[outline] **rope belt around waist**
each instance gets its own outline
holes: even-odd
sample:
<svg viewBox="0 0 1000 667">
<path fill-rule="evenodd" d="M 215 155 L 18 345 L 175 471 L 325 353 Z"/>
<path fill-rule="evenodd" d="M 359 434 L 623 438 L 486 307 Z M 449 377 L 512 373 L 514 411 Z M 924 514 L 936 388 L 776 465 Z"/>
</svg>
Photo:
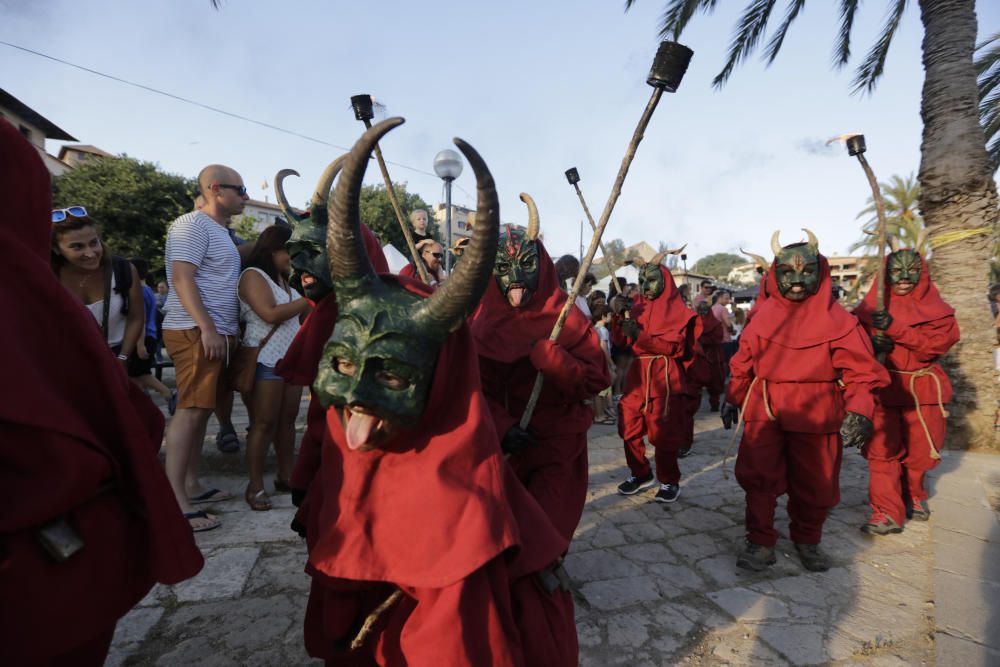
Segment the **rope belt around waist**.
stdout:
<svg viewBox="0 0 1000 667">
<path fill-rule="evenodd" d="M 890 373 L 909 376 L 908 389 L 914 400 L 915 410 L 930 448 L 930 455 L 933 460 L 937 460 L 941 458 L 938 452 L 925 420 L 922 414 L 920 401 L 915 389 L 916 378 L 928 376 L 934 380 L 937 396 L 937 405 L 941 413 L 942 417 L 946 418 L 950 415 L 944 406 L 942 385 L 940 379 L 933 371 L 933 366 L 928 366 L 915 371 L 906 371 L 894 369 L 889 369 Z"/>
<path fill-rule="evenodd" d="M 658 359 L 662 359 L 664 362 L 665 393 L 664 402 L 664 406 L 661 418 L 665 419 L 668 415 L 669 399 L 671 394 L 669 373 L 670 363 L 670 358 L 664 355 L 639 355 L 637 359 L 649 361 L 644 370 L 644 375 L 645 395 L 642 410 L 643 414 L 647 411 L 650 401 L 652 370 L 653 362 Z"/>
</svg>

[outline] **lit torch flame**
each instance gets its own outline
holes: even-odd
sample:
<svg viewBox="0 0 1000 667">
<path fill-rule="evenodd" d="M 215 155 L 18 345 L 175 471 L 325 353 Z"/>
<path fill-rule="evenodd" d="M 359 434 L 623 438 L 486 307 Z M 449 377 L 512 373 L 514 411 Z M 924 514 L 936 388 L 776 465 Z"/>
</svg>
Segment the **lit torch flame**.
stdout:
<svg viewBox="0 0 1000 667">
<path fill-rule="evenodd" d="M 860 135 L 862 133 L 853 132 L 855 133 L 848 133 L 837 136 L 830 139 L 826 142 L 827 147 L 828 146 L 833 143 L 837 142 L 846 144 L 847 140 L 853 137 Z"/>
</svg>

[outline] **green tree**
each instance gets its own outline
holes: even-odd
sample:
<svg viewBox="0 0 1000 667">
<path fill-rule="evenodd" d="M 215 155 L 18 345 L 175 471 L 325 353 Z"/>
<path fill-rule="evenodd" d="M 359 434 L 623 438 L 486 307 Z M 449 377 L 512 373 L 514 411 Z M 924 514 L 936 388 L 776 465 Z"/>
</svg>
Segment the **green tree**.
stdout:
<svg viewBox="0 0 1000 667">
<path fill-rule="evenodd" d="M 60 208 L 81 204 L 100 226 L 102 237 L 115 254 L 127 257 L 141 256 L 148 260 L 153 274 L 162 271 L 165 238 L 168 225 L 181 214 L 193 210 L 193 196 L 197 186 L 195 180 L 164 172 L 154 163 L 142 161 L 123 155 L 119 157 L 94 158 L 53 179 L 53 205 Z"/>
<path fill-rule="evenodd" d="M 255 241 L 259 236 L 261 231 L 257 231 L 261 221 L 255 216 L 245 214 L 240 217 L 239 221 L 232 225 L 232 228 L 237 237 L 245 241 Z"/>
<path fill-rule="evenodd" d="M 898 239 L 902 246 L 915 248 L 926 256 L 931 252 L 923 233 L 924 222 L 918 211 L 918 202 L 920 186 L 912 174 L 905 178 L 893 174 L 888 181 L 879 183 L 885 207 L 887 237 Z M 862 237 L 848 248 L 851 253 L 861 250 L 866 254 L 877 254 L 878 250 L 878 220 L 873 197 L 867 199 L 867 207 L 857 215 L 857 219 L 865 218 Z"/>
<path fill-rule="evenodd" d="M 406 242 L 388 196 L 384 185 L 363 185 L 360 196 L 360 210 L 362 221 L 378 235 L 382 242 L 391 244 L 405 256 L 410 257 Z M 438 227 L 431 213 L 431 207 L 417 193 L 409 193 L 406 189 L 406 184 L 394 183 L 393 187 L 405 219 L 408 224 L 410 212 L 417 209 L 427 210 L 428 218 L 427 233 L 436 239 L 440 239 Z"/>
<path fill-rule="evenodd" d="M 963 339 L 943 361 L 955 386 L 948 440 L 956 446 L 997 447 L 998 440 L 992 426 L 996 402 L 996 374 L 988 362 L 996 338 L 989 312 L 981 306 L 989 278 L 985 269 L 993 252 L 997 214 L 997 194 L 984 131 L 980 123 L 980 89 L 974 57 L 977 24 L 974 0 L 917 0 L 923 30 L 922 53 L 924 76 L 921 100 L 921 116 L 924 122 L 918 178 L 921 185 L 919 204 L 935 251 L 931 269 L 943 297 L 955 308 Z M 760 46 L 778 0 L 748 0 L 732 37 L 724 66 L 712 83 L 720 89 L 736 68 Z M 906 8 L 907 0 L 892 0 L 879 37 L 858 66 L 853 86 L 855 92 L 872 92 L 883 73 L 888 51 Z M 718 0 L 666 0 L 660 34 L 677 39 L 697 12 L 712 12 Z M 859 0 L 839 0 L 840 21 L 834 53 L 835 64 L 841 68 L 850 61 L 852 33 Z M 806 0 L 788 0 L 785 13 L 765 45 L 763 58 L 769 65 L 778 55 L 787 32 L 806 4 Z M 625 0 L 626 11 L 638 0 Z"/>
<path fill-rule="evenodd" d="M 738 255 L 727 253 L 715 253 L 699 259 L 692 265 L 692 273 L 705 275 L 720 279 L 725 279 L 733 267 L 747 263 L 746 258 Z"/>
</svg>

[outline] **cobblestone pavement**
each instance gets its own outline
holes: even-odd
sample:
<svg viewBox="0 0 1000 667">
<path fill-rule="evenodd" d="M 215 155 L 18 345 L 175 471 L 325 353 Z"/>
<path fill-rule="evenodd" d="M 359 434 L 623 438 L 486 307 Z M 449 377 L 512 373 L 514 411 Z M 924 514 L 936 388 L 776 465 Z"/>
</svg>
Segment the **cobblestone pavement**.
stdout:
<svg viewBox="0 0 1000 667">
<path fill-rule="evenodd" d="M 857 529 L 867 517 L 865 463 L 855 451 L 846 452 L 842 477 L 842 501 L 828 520 L 823 545 L 835 565 L 827 574 L 805 572 L 787 538 L 778 543 L 778 563 L 767 573 L 747 574 L 735 568 L 735 554 L 742 541 L 743 495 L 729 468 L 727 479 L 721 460 L 732 433 L 721 430 L 717 414 L 698 413 L 695 449 L 681 464 L 684 475 L 680 500 L 671 506 L 653 503 L 651 490 L 629 498 L 617 495 L 614 488 L 627 475 L 620 443 L 612 427 L 595 426 L 590 435 L 590 485 L 587 506 L 566 563 L 575 584 L 582 666 L 734 665 L 836 665 L 1000 664 L 1000 530 L 996 510 L 1000 505 L 1000 457 L 950 454 L 935 475 L 941 493 L 931 499 L 932 521 L 908 524 L 902 535 L 871 539 Z M 252 513 L 243 501 L 243 456 L 221 454 L 206 440 L 205 474 L 215 485 L 232 491 L 237 499 L 213 505 L 224 526 L 197 537 L 207 561 L 198 577 L 174 587 L 158 587 L 119 624 L 108 665 L 310 665 L 302 647 L 301 628 L 308 590 L 303 543 L 287 528 L 293 512 L 288 495 L 274 496 L 275 510 Z M 935 598 L 948 605 L 948 617 L 935 623 Z M 778 529 L 787 537 L 787 518 L 782 501 L 778 510 Z M 246 414 L 237 410 L 236 424 L 242 435 Z"/>
</svg>

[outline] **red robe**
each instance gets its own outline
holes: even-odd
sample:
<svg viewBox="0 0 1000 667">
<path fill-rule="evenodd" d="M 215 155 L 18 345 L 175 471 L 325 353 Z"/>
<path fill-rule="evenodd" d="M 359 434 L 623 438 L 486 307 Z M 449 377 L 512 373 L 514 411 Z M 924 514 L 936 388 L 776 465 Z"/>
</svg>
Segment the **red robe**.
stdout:
<svg viewBox="0 0 1000 667">
<path fill-rule="evenodd" d="M 308 524 L 309 566 L 313 581 L 306 621 L 306 646 L 310 654 L 335 664 L 428 665 L 576 665 L 577 653 L 571 598 L 567 592 L 544 593 L 534 583 L 533 574 L 553 563 L 567 545 L 505 466 L 485 401 L 479 389 L 474 345 L 465 326 L 449 337 L 439 355 L 436 373 L 421 423 L 380 450 L 350 452 L 337 411 L 328 411 L 320 469 L 302 508 Z M 386 611 L 365 644 L 354 653 L 345 650 L 360 621 L 398 587 L 405 597 Z M 404 279 L 399 282 L 414 293 L 428 295 L 426 286 Z"/>
<path fill-rule="evenodd" d="M 915 501 L 923 501 L 928 495 L 923 483 L 925 473 L 939 464 L 938 454 L 946 431 L 946 415 L 944 407 L 952 397 L 952 385 L 937 361 L 959 340 L 960 334 L 954 311 L 940 296 L 930 277 L 926 264 L 921 257 L 922 272 L 918 283 L 910 293 L 902 296 L 893 294 L 887 280 L 884 305 L 894 320 L 885 334 L 894 341 L 895 347 L 885 360 L 892 384 L 879 392 L 875 421 L 875 434 L 864 450 L 870 469 L 869 495 L 872 506 L 888 514 L 901 526 L 905 519 L 905 495 Z M 854 311 L 869 334 L 874 333 L 870 316 L 876 309 L 876 290 L 874 284 L 863 301 Z"/>
<path fill-rule="evenodd" d="M 695 342 L 690 359 L 682 363 L 685 373 L 687 390 L 684 394 L 684 407 L 687 417 L 684 429 L 684 443 L 682 448 L 690 449 L 693 445 L 695 416 L 700 406 L 702 388 L 711 385 L 713 371 L 702 347 L 700 342 Z M 703 330 L 703 319 L 699 317 L 694 320 L 694 340 L 701 341 Z"/>
<path fill-rule="evenodd" d="M 708 383 L 703 385 L 708 392 L 710 404 L 713 410 L 717 410 L 719 406 L 719 397 L 724 391 L 726 361 L 723 346 L 724 331 L 722 323 L 710 312 L 705 315 L 699 317 L 702 327 L 698 342 L 708 365 Z"/>
<path fill-rule="evenodd" d="M 776 499 L 788 491 L 791 539 L 798 544 L 818 544 L 827 512 L 839 502 L 839 474 L 842 446 L 838 432 L 847 410 L 872 419 L 874 415 L 874 391 L 889 384 L 888 373 L 875 361 L 869 339 L 858 322 L 833 299 L 827 258 L 820 256 L 821 283 L 816 294 L 799 303 L 787 299 L 778 292 L 773 269 L 767 273 L 767 299 L 758 303 L 754 315 L 741 334 L 739 348 L 730 363 L 731 376 L 726 395 L 727 402 L 742 407 L 741 414 L 746 423 L 736 464 L 736 477 L 747 494 L 746 527 L 749 541 L 773 547 L 779 535 L 773 526 Z"/>
<path fill-rule="evenodd" d="M 477 344 L 483 392 L 487 398 L 499 438 L 519 422 L 539 370 L 543 373 L 544 383 L 530 426 L 538 440 L 538 446 L 515 453 L 508 459 L 518 476 L 567 540 L 571 540 L 585 505 L 588 477 L 587 432 L 592 422 L 593 410 L 586 402 L 610 384 L 607 362 L 596 333 L 588 320 L 578 308 L 571 308 L 556 344 L 548 339 L 567 296 L 559 287 L 554 266 L 542 243 L 538 241 L 539 269 L 538 289 L 520 309 L 510 306 L 495 280 L 491 280 L 470 325 Z"/>
<path fill-rule="evenodd" d="M 0 665 L 62 664 L 102 665 L 117 621 L 145 596 L 155 582 L 174 584 L 195 575 L 204 563 L 157 457 L 165 420 L 159 410 L 127 377 L 111 354 L 91 313 L 62 286 L 50 267 L 51 200 L 49 176 L 36 151 L 10 124 L 0 121 L 0 188 L 7 206 L 0 222 L 0 240 L 9 254 L 0 265 L 0 306 L 4 315 L 0 342 L 9 353 L 0 365 L 0 383 L 8 389 L 0 403 L 0 485 L 7 499 L 0 517 Z M 41 548 L 35 533 L 42 524 L 64 517 L 83 540 L 84 548 L 60 563 Z"/>
<path fill-rule="evenodd" d="M 629 369 L 624 386 L 624 395 L 619 405 L 619 434 L 623 439 L 627 463 L 633 476 L 641 478 L 649 474 L 651 469 L 645 455 L 644 435 L 655 448 L 656 478 L 662 483 L 678 484 L 680 480 L 677 451 L 689 445 L 686 441 L 694 426 L 686 397 L 692 391 L 683 365 L 691 359 L 694 350 L 696 313 L 686 306 L 668 268 L 659 266 L 665 285 L 663 293 L 653 301 L 641 298 L 632 311 L 632 318 L 636 320 L 641 329 L 631 348 L 636 358 Z"/>
</svg>

